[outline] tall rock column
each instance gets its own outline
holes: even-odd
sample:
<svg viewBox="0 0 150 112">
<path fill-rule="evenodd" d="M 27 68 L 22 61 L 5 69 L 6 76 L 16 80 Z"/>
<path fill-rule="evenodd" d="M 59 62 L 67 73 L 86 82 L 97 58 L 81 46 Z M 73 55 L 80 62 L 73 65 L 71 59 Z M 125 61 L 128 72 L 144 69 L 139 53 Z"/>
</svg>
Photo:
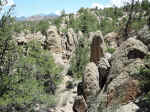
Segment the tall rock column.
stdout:
<svg viewBox="0 0 150 112">
<path fill-rule="evenodd" d="M 85 105 L 81 107 L 85 107 L 88 109 L 85 111 L 83 111 L 83 109 L 79 111 L 74 111 L 77 112 L 98 112 L 99 102 L 98 97 L 97 99 L 98 94 L 100 91 L 101 90 L 100 85 L 102 85 L 101 83 L 105 77 L 106 73 L 109 73 L 104 70 L 107 70 L 109 68 L 109 64 L 107 60 L 108 59 L 104 59 L 105 57 L 104 51 L 105 47 L 104 40 L 101 32 L 99 31 L 97 32 L 91 33 L 90 36 L 89 40 L 91 43 L 91 52 L 90 63 L 88 64 L 87 65 L 83 74 L 82 82 L 82 86 L 81 89 L 82 89 L 80 93 L 83 93 L 80 95 L 84 98 L 87 105 L 87 108 L 84 103 L 81 103 Z M 81 101 L 83 102 L 83 100 Z"/>
<path fill-rule="evenodd" d="M 99 31 L 96 32 L 92 34 L 91 33 L 90 40 L 92 40 L 91 47 L 91 52 L 90 61 L 95 63 L 98 64 L 98 61 L 99 63 L 101 57 L 104 57 L 104 52 L 105 46 L 103 37 L 101 32 Z"/>
<path fill-rule="evenodd" d="M 88 111 L 91 112 L 97 112 L 97 105 L 98 107 L 97 103 L 97 99 L 96 96 L 99 90 L 99 74 L 98 69 L 95 63 L 91 62 L 92 63 L 89 63 L 86 67 L 83 77 L 83 82 L 82 80 L 83 84 L 83 95 L 87 104 L 88 108 Z"/>
</svg>

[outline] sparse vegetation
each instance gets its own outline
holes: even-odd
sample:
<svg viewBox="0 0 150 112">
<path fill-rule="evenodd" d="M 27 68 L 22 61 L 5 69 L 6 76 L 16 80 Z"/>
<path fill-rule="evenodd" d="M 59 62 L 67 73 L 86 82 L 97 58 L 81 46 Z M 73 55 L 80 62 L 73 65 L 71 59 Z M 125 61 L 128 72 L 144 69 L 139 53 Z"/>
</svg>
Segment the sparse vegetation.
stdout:
<svg viewBox="0 0 150 112">
<path fill-rule="evenodd" d="M 74 55 L 71 60 L 70 67 L 68 71 L 68 74 L 77 79 L 78 79 L 82 78 L 83 72 L 87 63 L 88 63 L 89 59 L 88 53 L 89 51 L 86 41 L 82 38 L 79 40 L 79 43 L 74 53 Z"/>
</svg>

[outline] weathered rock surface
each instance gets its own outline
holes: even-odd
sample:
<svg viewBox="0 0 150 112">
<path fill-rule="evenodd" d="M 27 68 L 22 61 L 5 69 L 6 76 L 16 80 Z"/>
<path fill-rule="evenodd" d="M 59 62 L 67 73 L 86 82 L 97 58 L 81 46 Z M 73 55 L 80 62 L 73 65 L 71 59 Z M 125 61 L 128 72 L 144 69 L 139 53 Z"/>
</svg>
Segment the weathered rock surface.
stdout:
<svg viewBox="0 0 150 112">
<path fill-rule="evenodd" d="M 76 47 L 78 43 L 79 38 L 81 38 L 80 34 L 81 36 L 82 34 L 83 33 L 76 34 L 72 28 L 69 28 L 67 32 L 61 34 L 62 36 L 62 46 L 64 54 L 64 56 L 63 57 L 69 60 L 71 58 L 72 54 Z"/>
<path fill-rule="evenodd" d="M 150 51 L 150 31 L 148 26 L 144 26 L 144 28 L 139 31 L 138 34 L 138 39 L 142 41 L 142 42 L 148 46 L 148 47 Z"/>
<path fill-rule="evenodd" d="M 85 71 L 83 77 L 83 82 L 82 80 L 83 84 L 83 95 L 88 106 L 88 111 L 91 112 L 97 112 L 97 106 L 96 104 L 97 100 L 96 96 L 99 90 L 99 76 L 98 69 L 95 63 L 92 62 L 90 63 L 86 66 Z"/>
<path fill-rule="evenodd" d="M 140 41 L 132 38 L 129 38 L 128 40 L 123 43 L 120 47 L 114 54 L 112 58 L 112 64 L 111 62 L 112 67 L 111 67 L 110 71 L 106 85 L 107 92 L 108 98 L 108 105 L 114 104 L 118 104 L 127 103 L 130 101 L 135 100 L 135 99 L 140 93 L 139 85 L 138 80 L 134 79 L 131 75 L 137 72 L 137 69 L 143 66 L 144 66 L 144 55 L 145 57 L 148 52 L 148 48 Z"/>
<path fill-rule="evenodd" d="M 58 33 L 57 28 L 54 26 L 50 26 L 48 30 L 47 31 L 47 37 L 45 41 L 46 41 L 46 47 L 53 52 L 62 52 L 61 42 L 61 38 L 59 34 Z"/>
<path fill-rule="evenodd" d="M 14 38 L 18 44 L 19 45 L 23 45 L 25 42 L 25 44 L 33 40 L 35 40 L 40 41 L 43 47 L 44 48 L 49 50 L 52 54 L 54 58 L 56 64 L 63 66 L 67 63 L 68 63 L 70 58 L 71 58 L 76 47 L 78 43 L 78 39 L 79 39 L 83 36 L 82 32 L 75 33 L 73 29 L 72 28 L 68 29 L 68 31 L 64 33 L 60 31 L 54 26 L 50 25 L 45 36 L 40 32 L 35 33 L 31 33 L 31 32 L 27 30 L 27 31 L 19 33 L 14 35 Z"/>
<path fill-rule="evenodd" d="M 106 56 L 104 53 L 105 45 L 103 37 L 100 31 L 97 32 L 93 33 L 90 33 L 89 40 L 89 41 L 91 44 L 91 62 L 88 64 L 87 65 L 83 74 L 82 82 L 78 84 L 78 95 L 83 95 L 83 99 L 84 98 L 87 105 L 87 108 L 88 112 L 97 112 L 98 110 L 99 102 L 97 96 L 97 95 L 100 91 L 100 83 L 102 87 L 102 81 L 105 80 L 104 82 L 106 81 L 106 77 L 107 77 L 110 66 L 108 59 L 110 59 L 111 56 Z M 98 73 L 100 72 L 101 74 Z"/>
<path fill-rule="evenodd" d="M 83 91 L 85 99 L 88 100 L 88 97 L 91 96 L 96 96 L 96 95 L 99 90 L 99 75 L 97 66 L 92 62 L 90 63 L 86 66 L 85 71 L 83 77 Z"/>
<path fill-rule="evenodd" d="M 112 33 L 108 33 L 104 38 L 106 42 L 108 47 L 111 48 L 115 48 L 115 49 L 119 47 L 119 38 L 120 38 L 118 33 L 114 32 L 110 32 Z"/>
<path fill-rule="evenodd" d="M 45 40 L 45 36 L 43 36 L 41 32 L 33 33 L 32 33 L 28 31 L 25 32 L 27 33 L 22 32 L 18 34 L 14 35 L 14 38 L 18 44 L 28 43 L 29 42 L 33 40 L 35 40 L 40 41 L 43 45 Z"/>
<path fill-rule="evenodd" d="M 135 103 L 131 102 L 130 103 L 122 106 L 118 109 L 117 110 L 116 112 L 137 112 L 139 108 Z"/>
<path fill-rule="evenodd" d="M 104 57 L 104 53 L 105 45 L 103 37 L 101 32 L 99 30 L 98 32 L 92 33 L 89 39 L 92 43 L 91 44 L 91 52 L 90 61 L 96 63 L 97 65 L 101 57 Z"/>
</svg>

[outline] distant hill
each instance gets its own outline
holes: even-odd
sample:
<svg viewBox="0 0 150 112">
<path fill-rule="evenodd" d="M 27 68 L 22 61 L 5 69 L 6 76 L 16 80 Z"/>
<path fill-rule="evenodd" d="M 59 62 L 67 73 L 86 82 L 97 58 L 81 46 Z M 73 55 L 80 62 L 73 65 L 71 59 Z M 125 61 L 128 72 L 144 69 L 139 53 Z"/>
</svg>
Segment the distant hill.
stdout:
<svg viewBox="0 0 150 112">
<path fill-rule="evenodd" d="M 37 21 L 49 19 L 57 18 L 59 16 L 53 13 L 49 13 L 51 14 L 39 14 L 28 17 L 20 16 L 22 17 L 16 17 L 16 20 L 19 21 Z"/>
<path fill-rule="evenodd" d="M 19 21 L 25 21 L 26 19 L 26 17 L 22 16 L 20 17 L 16 17 L 16 20 Z"/>
</svg>

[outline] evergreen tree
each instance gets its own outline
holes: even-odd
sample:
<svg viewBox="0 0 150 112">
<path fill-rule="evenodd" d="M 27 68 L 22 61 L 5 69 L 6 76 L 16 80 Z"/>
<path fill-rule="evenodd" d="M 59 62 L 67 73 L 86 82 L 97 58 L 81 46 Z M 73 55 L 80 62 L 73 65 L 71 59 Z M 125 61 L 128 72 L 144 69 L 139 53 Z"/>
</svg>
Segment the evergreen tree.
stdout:
<svg viewBox="0 0 150 112">
<path fill-rule="evenodd" d="M 11 88 L 9 87 L 10 83 L 10 79 L 9 79 L 11 72 L 12 66 L 14 65 L 16 58 L 17 54 L 16 53 L 16 47 L 14 41 L 12 39 L 12 30 L 13 18 L 11 18 L 11 12 L 13 9 L 13 7 L 11 7 L 8 11 L 8 12 L 3 15 L 0 20 L 0 96 L 1 96 L 7 91 Z"/>
</svg>

